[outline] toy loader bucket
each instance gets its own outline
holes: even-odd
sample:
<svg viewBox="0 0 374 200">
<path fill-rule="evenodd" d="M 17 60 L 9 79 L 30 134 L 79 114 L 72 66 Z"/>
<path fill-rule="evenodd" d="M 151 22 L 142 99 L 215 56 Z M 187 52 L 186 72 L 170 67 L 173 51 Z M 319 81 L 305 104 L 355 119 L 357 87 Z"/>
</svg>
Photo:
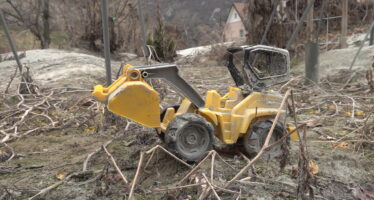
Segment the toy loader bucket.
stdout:
<svg viewBox="0 0 374 200">
<path fill-rule="evenodd" d="M 113 112 L 115 114 L 132 120 L 147 127 L 154 128 L 160 127 L 160 118 L 159 95 L 153 88 L 144 81 L 142 79 L 138 70 L 134 69 L 127 72 L 129 73 L 124 74 L 111 85 L 107 89 L 99 85 L 95 87 L 93 94 L 98 100 L 106 103 L 109 111 Z"/>
</svg>

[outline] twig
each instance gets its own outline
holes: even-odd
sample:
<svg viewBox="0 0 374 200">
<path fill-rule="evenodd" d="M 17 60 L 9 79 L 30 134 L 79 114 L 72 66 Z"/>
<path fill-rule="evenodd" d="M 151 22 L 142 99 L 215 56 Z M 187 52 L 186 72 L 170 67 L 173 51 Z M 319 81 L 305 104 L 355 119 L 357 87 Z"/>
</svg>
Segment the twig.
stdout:
<svg viewBox="0 0 374 200">
<path fill-rule="evenodd" d="M 128 181 L 127 180 L 121 171 L 116 162 L 114 158 L 111 153 L 107 150 L 107 148 L 103 145 L 102 147 L 107 154 L 110 158 L 112 162 L 112 163 L 116 169 L 117 171 L 120 175 L 126 186 L 128 183 Z"/>
<path fill-rule="evenodd" d="M 145 153 L 145 154 L 149 154 L 158 149 L 160 149 L 172 157 L 186 166 L 190 168 L 192 168 L 192 166 L 188 164 L 179 158 L 175 156 L 175 155 L 171 153 L 167 150 L 161 146 L 160 145 L 156 145 L 156 146 L 152 148 L 146 152 Z"/>
<path fill-rule="evenodd" d="M 221 199 L 214 188 L 212 184 L 203 172 L 202 174 L 204 178 L 207 182 L 210 188 L 213 192 L 215 196 L 218 200 L 222 200 Z"/>
<path fill-rule="evenodd" d="M 186 185 L 173 187 L 162 188 L 158 188 L 152 189 L 155 191 L 163 191 L 176 190 L 186 188 L 198 186 L 207 184 L 202 182 L 200 183 L 198 183 Z"/>
<path fill-rule="evenodd" d="M 51 190 L 56 188 L 61 185 L 67 182 L 72 178 L 81 175 L 79 174 L 83 174 L 86 172 L 76 172 L 69 175 L 65 178 L 64 179 L 53 184 L 41 190 L 36 194 L 28 199 L 28 200 L 32 200 L 39 196 L 43 195 Z M 36 166 L 32 168 L 38 168 L 41 166 Z M 93 172 L 96 173 L 98 172 Z"/>
<path fill-rule="evenodd" d="M 235 194 L 239 194 L 239 192 L 231 190 L 217 186 L 212 183 L 213 186 L 216 190 L 221 191 L 228 193 Z"/>
<path fill-rule="evenodd" d="M 46 193 L 51 190 L 56 188 L 62 184 L 63 184 L 68 181 L 74 176 L 78 175 L 80 173 L 75 173 L 71 174 L 64 179 L 55 183 L 50 186 L 47 187 L 41 190 L 36 194 L 28 199 L 28 200 L 32 200 L 39 196 L 40 196 Z"/>
<path fill-rule="evenodd" d="M 259 182 L 245 181 L 241 180 L 237 180 L 235 181 L 242 184 L 255 185 L 268 185 L 270 184 Z"/>
<path fill-rule="evenodd" d="M 182 180 L 177 183 L 177 185 L 179 185 L 184 182 L 187 178 L 197 170 L 208 158 L 212 155 L 213 151 L 210 151 L 204 159 L 200 161 L 200 163 L 198 164 L 191 170 L 190 171 Z"/>
<path fill-rule="evenodd" d="M 305 135 L 306 130 L 306 126 L 304 126 L 303 136 L 301 139 L 299 131 L 297 132 L 299 139 L 299 159 L 298 163 L 299 173 L 298 178 L 297 195 L 297 199 L 305 199 L 305 192 L 308 191 L 311 198 L 313 199 L 313 191 L 309 184 L 311 183 L 309 183 L 312 178 L 310 173 L 309 170 L 308 162 L 306 156 L 306 133 Z M 293 93 L 291 90 L 291 99 L 293 108 L 294 120 L 296 127 L 297 125 L 297 117 L 295 111 L 295 107 L 296 107 L 294 98 Z"/>
<path fill-rule="evenodd" d="M 337 90 L 339 91 L 343 91 L 348 85 L 352 80 L 357 73 L 358 72 L 353 72 L 350 76 L 349 78 L 341 88 L 342 89 Z"/>
<path fill-rule="evenodd" d="M 135 124 L 135 123 L 129 120 L 127 120 L 127 125 L 126 123 L 125 131 L 128 131 L 130 126 L 130 125 Z"/>
<path fill-rule="evenodd" d="M 210 175 L 211 181 L 213 184 L 214 174 L 214 167 L 215 157 L 217 153 L 215 152 L 213 152 L 211 162 L 211 174 Z"/>
<path fill-rule="evenodd" d="M 224 188 L 226 188 L 229 186 L 243 174 L 248 168 L 252 166 L 252 164 L 256 162 L 262 155 L 264 152 L 265 154 L 265 149 L 268 147 L 270 139 L 272 135 L 275 128 L 275 126 L 280 116 L 281 110 L 282 112 L 283 107 L 291 92 L 290 88 L 285 94 L 283 99 L 281 103 L 276 116 L 270 129 L 263 146 L 259 152 L 245 167 L 241 169 L 239 173 L 238 173 L 227 183 L 226 183 Z"/>
<path fill-rule="evenodd" d="M 58 187 L 59 186 L 64 183 L 64 180 L 60 181 L 59 181 L 50 186 L 48 186 L 48 187 L 41 190 L 36 194 L 28 199 L 28 200 L 32 200 L 39 196 L 44 194 L 53 189 Z"/>
<path fill-rule="evenodd" d="M 153 150 L 149 158 L 144 167 L 145 171 L 146 169 L 150 163 L 155 153 L 155 150 Z"/>
<path fill-rule="evenodd" d="M 144 152 L 141 152 L 140 155 L 140 159 L 138 165 L 138 166 L 134 179 L 133 179 L 129 195 L 129 199 L 128 197 L 129 200 L 133 200 L 135 199 L 133 195 L 134 195 L 134 189 L 138 179 L 140 171 L 143 161 L 144 156 Z"/>
<path fill-rule="evenodd" d="M 223 159 L 219 153 L 216 153 L 217 157 L 221 159 L 225 164 L 231 168 L 231 169 L 236 170 L 235 168 Z"/>
<path fill-rule="evenodd" d="M 296 80 L 300 80 L 301 78 L 301 76 L 297 76 L 299 77 L 295 77 L 286 82 L 285 84 L 280 87 L 279 91 L 281 91 L 286 87 L 292 83 L 292 82 Z"/>
<path fill-rule="evenodd" d="M 101 146 L 94 151 L 89 154 L 83 164 L 83 169 L 81 170 L 86 171 L 87 171 L 87 169 L 88 163 L 91 157 L 102 150 L 102 147 L 105 147 L 109 145 L 113 140 L 110 140 L 106 142 Z"/>
<path fill-rule="evenodd" d="M 241 198 L 241 190 L 240 188 L 239 193 L 236 199 L 236 200 L 240 200 Z"/>
<path fill-rule="evenodd" d="M 248 162 L 250 162 L 250 159 L 245 155 L 241 152 L 239 152 L 242 157 Z"/>
<path fill-rule="evenodd" d="M 266 151 L 270 150 L 273 146 L 275 146 L 283 141 L 287 138 L 292 134 L 296 132 L 302 128 L 303 128 L 307 125 L 305 124 L 306 123 L 302 124 L 297 127 L 293 130 L 282 136 L 283 137 L 279 139 L 273 143 L 269 145 L 265 148 L 265 152 Z"/>
</svg>

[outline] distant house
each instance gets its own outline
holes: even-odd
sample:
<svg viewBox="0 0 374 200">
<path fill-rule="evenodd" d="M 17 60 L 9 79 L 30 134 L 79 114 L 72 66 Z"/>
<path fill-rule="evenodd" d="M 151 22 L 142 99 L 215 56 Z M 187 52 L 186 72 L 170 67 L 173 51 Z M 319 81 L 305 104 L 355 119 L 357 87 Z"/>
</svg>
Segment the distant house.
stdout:
<svg viewBox="0 0 374 200">
<path fill-rule="evenodd" d="M 245 41 L 247 32 L 244 23 L 243 24 L 245 17 L 245 9 L 247 8 L 248 4 L 249 3 L 233 3 L 233 4 L 230 10 L 226 23 L 224 27 L 224 40 L 227 41 L 232 41 L 236 42 Z"/>
</svg>

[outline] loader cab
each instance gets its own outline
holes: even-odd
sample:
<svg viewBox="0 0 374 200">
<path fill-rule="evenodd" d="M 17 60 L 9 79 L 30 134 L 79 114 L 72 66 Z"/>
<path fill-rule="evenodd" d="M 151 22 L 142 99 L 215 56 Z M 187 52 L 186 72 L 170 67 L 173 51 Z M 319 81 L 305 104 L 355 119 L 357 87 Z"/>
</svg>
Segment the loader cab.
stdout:
<svg viewBox="0 0 374 200">
<path fill-rule="evenodd" d="M 247 46 L 233 47 L 228 49 L 228 59 L 227 66 L 237 86 L 240 87 L 244 85 L 248 85 L 252 90 L 257 91 L 261 91 L 274 85 L 279 84 L 285 82 L 289 80 L 290 63 L 289 54 L 287 50 L 282 49 L 268 46 L 260 45 L 254 46 Z"/>
</svg>

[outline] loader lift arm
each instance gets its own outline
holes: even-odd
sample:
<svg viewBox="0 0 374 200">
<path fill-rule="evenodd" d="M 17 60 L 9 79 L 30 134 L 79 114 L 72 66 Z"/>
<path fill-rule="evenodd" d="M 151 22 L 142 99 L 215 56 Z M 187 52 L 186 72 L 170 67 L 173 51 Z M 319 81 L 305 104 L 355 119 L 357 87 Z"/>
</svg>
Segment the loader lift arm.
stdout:
<svg viewBox="0 0 374 200">
<path fill-rule="evenodd" d="M 133 67 L 141 72 L 142 78 L 147 79 L 162 79 L 170 83 L 177 90 L 187 98 L 196 106 L 200 108 L 204 107 L 205 103 L 203 99 L 192 86 L 187 83 L 184 79 L 180 77 L 178 71 L 179 71 L 176 65 L 172 64 L 158 64 L 160 65 L 145 66 L 141 66 Z"/>
</svg>

